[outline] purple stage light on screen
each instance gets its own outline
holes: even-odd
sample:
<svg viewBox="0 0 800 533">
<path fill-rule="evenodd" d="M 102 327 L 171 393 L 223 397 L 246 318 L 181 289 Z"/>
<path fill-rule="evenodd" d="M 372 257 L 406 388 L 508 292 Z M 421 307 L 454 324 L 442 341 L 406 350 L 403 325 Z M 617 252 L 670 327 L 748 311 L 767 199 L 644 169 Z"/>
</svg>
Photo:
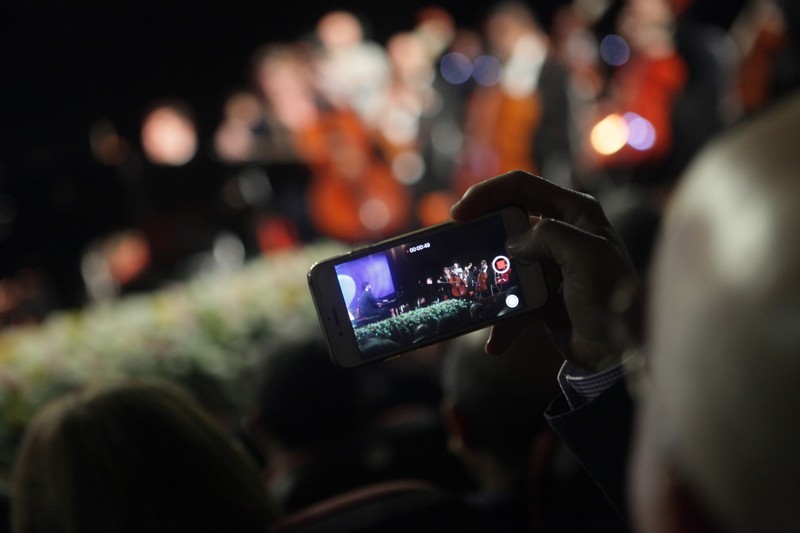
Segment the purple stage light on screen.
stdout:
<svg viewBox="0 0 800 533">
<path fill-rule="evenodd" d="M 393 294 L 395 289 L 387 257 L 385 252 L 381 252 L 336 265 L 335 269 L 343 297 L 348 308 L 352 308 L 361 292 L 362 283 L 367 282 L 371 283 L 373 294 L 378 298 L 384 298 Z"/>
</svg>

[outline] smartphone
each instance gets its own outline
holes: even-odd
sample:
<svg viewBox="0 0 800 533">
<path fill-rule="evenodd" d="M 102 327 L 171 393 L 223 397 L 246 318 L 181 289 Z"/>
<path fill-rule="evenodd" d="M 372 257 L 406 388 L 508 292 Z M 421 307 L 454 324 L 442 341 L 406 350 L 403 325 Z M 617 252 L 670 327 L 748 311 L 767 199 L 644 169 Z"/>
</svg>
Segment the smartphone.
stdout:
<svg viewBox="0 0 800 533">
<path fill-rule="evenodd" d="M 519 207 L 509 207 L 464 223 L 449 222 L 403 235 L 314 264 L 308 274 L 310 291 L 333 361 L 341 367 L 350 368 L 390 357 L 485 327 L 500 320 L 538 309 L 546 303 L 548 293 L 541 265 L 535 261 L 520 261 L 510 258 L 504 249 L 507 238 L 531 228 L 527 214 Z"/>
</svg>

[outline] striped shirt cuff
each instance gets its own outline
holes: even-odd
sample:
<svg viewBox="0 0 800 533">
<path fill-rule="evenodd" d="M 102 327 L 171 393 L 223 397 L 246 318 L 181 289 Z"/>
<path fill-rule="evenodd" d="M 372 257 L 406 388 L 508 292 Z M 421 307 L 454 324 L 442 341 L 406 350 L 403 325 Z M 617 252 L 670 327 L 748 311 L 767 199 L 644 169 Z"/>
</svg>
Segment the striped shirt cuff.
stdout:
<svg viewBox="0 0 800 533">
<path fill-rule="evenodd" d="M 589 401 L 593 400 L 624 377 L 625 371 L 624 365 L 620 363 L 606 369 L 601 372 L 592 372 L 565 361 L 559 372 L 558 379 L 561 388 L 572 409 L 576 409 Z"/>
</svg>

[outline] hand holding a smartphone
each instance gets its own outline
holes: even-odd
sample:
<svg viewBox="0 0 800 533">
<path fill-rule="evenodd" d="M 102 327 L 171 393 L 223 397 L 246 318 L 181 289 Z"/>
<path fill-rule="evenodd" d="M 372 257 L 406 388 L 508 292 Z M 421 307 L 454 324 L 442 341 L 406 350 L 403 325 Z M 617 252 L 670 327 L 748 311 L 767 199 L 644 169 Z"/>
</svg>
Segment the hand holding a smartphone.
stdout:
<svg viewBox="0 0 800 533">
<path fill-rule="evenodd" d="M 612 301 L 616 291 L 624 285 L 637 283 L 638 277 L 626 250 L 597 201 L 588 195 L 566 189 L 526 172 L 513 171 L 472 186 L 453 207 L 451 213 L 455 221 L 465 222 L 507 205 L 521 205 L 536 221 L 531 228 L 510 239 L 507 247 L 510 257 L 525 261 L 536 260 L 553 269 L 560 280 L 561 298 L 553 302 L 543 314 L 554 341 L 566 359 L 583 368 L 594 371 L 601 370 L 620 360 L 621 350 L 611 337 Z M 506 350 L 517 335 L 531 324 L 531 317 L 522 316 L 494 325 L 486 348 L 489 353 L 500 353 Z"/>
<path fill-rule="evenodd" d="M 542 268 L 538 261 L 516 261 L 508 256 L 504 245 L 509 238 L 530 229 L 529 215 L 516 205 L 502 208 L 473 218 L 463 223 L 446 223 L 389 239 L 315 264 L 308 273 L 309 287 L 333 361 L 340 366 L 348 368 L 384 359 L 528 313 L 544 307 L 549 295 Z"/>
</svg>

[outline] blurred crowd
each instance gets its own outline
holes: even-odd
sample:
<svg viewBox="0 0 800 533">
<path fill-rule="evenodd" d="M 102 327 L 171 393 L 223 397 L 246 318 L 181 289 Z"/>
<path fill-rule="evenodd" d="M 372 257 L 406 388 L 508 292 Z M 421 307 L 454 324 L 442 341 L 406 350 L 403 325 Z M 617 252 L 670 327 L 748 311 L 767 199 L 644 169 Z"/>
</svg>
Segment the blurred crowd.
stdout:
<svg viewBox="0 0 800 533">
<path fill-rule="evenodd" d="M 547 426 L 542 413 L 558 387 L 555 376 L 562 360 L 542 328 L 534 328 L 501 358 L 489 358 L 484 352 L 485 331 L 405 355 L 401 360 L 343 371 L 332 365 L 319 336 L 265 345 L 240 384 L 247 402 L 236 408 L 222 392 L 218 381 L 198 372 L 173 381 L 129 380 L 88 383 L 53 399 L 29 424 L 18 451 L 10 484 L 0 484 L 0 531 L 200 531 L 285 532 L 346 531 L 352 532 L 461 531 L 515 533 L 538 531 L 628 531 L 628 527 L 576 459 Z"/>
<path fill-rule="evenodd" d="M 577 0 L 560 6 L 544 24 L 529 4 L 508 1 L 488 6 L 480 27 L 460 27 L 448 11 L 433 5 L 416 12 L 413 27 L 399 29 L 381 44 L 369 38 L 369 21 L 342 9 L 322 15 L 311 31 L 291 42 L 268 42 L 252 53 L 248 79 L 230 81 L 237 89 L 220 97 L 219 121 L 206 134 L 199 126 L 190 103 L 176 100 L 154 102 L 145 112 L 138 143 L 124 137 L 110 120 L 97 120 L 89 133 L 94 160 L 115 172 L 125 221 L 84 249 L 72 279 L 80 294 L 64 297 L 44 272 L 27 269 L 0 281 L 0 326 L 40 320 L 54 306 L 106 300 L 131 291 L 148 290 L 207 269 L 233 269 L 259 254 L 329 238 L 351 244 L 372 241 L 449 219 L 449 207 L 471 184 L 514 168 L 533 172 L 561 185 L 596 195 L 621 226 L 654 229 L 675 180 L 698 149 L 716 133 L 755 113 L 792 87 L 798 77 L 792 33 L 797 30 L 790 1 L 750 0 L 727 28 L 696 17 L 692 0 Z"/>
</svg>

